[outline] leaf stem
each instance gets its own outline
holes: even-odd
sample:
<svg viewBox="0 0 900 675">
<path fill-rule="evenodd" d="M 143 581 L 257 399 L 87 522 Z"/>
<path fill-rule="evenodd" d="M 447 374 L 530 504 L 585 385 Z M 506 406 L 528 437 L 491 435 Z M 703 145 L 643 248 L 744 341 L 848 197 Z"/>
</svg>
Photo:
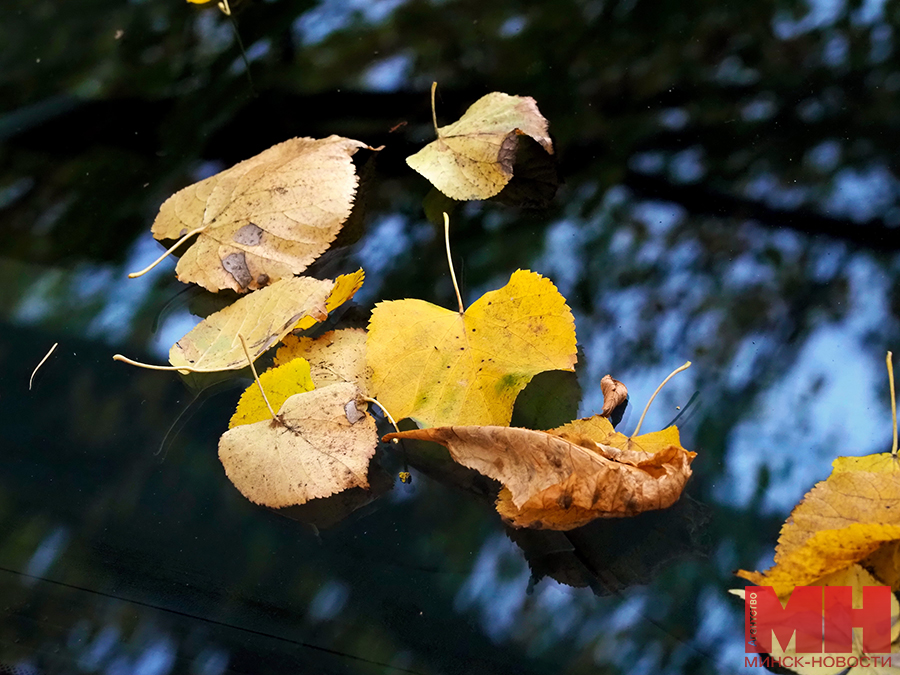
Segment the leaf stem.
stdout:
<svg viewBox="0 0 900 675">
<path fill-rule="evenodd" d="M 440 135 L 436 116 L 435 99 L 435 94 L 437 85 L 437 81 L 433 81 L 431 89 L 431 103 L 433 119 L 433 123 L 436 135 L 438 138 Z"/>
<path fill-rule="evenodd" d="M 128 274 L 128 278 L 136 278 L 145 274 L 151 270 L 171 254 L 187 240 L 194 235 L 204 231 L 208 227 L 205 225 L 188 232 L 183 236 L 156 260 L 144 269 L 138 272 Z"/>
<path fill-rule="evenodd" d="M 394 427 L 398 433 L 401 433 L 394 419 L 389 412 L 377 399 L 369 397 L 363 396 L 362 400 L 372 403 L 378 406 L 383 412 L 390 422 Z"/>
<path fill-rule="evenodd" d="M 891 454 L 896 458 L 898 451 L 898 439 L 897 416 L 896 398 L 892 358 L 892 352 L 888 350 L 886 360 L 890 387 L 892 415 L 893 438 Z"/>
<path fill-rule="evenodd" d="M 174 371 L 200 373 L 217 372 L 217 370 L 199 369 L 186 366 L 162 366 L 138 362 L 128 358 L 120 354 L 114 354 L 112 359 L 138 367 L 146 369 L 164 371 Z"/>
<path fill-rule="evenodd" d="M 638 435 L 645 417 L 650 406 L 657 395 L 666 383 L 676 374 L 685 370 L 691 366 L 691 362 L 687 361 L 686 363 L 669 374 L 657 388 L 646 405 L 637 425 L 631 437 Z"/>
<path fill-rule="evenodd" d="M 453 285 L 458 301 L 459 310 L 460 316 L 464 314 L 465 310 L 458 285 L 451 256 L 449 237 L 449 217 L 447 213 L 443 212 L 444 221 L 445 239 L 447 257 Z"/>
<path fill-rule="evenodd" d="M 29 380 L 29 391 L 32 389 L 33 379 L 35 375 L 38 370 L 47 360 L 58 346 L 58 341 L 50 349 L 47 353 L 38 364 L 33 371 Z"/>
<path fill-rule="evenodd" d="M 237 333 L 241 343 L 252 373 L 261 393 L 262 397 L 272 416 L 273 420 L 277 420 L 277 417 L 266 395 L 262 386 L 249 351 L 246 341 L 242 333 Z"/>
</svg>

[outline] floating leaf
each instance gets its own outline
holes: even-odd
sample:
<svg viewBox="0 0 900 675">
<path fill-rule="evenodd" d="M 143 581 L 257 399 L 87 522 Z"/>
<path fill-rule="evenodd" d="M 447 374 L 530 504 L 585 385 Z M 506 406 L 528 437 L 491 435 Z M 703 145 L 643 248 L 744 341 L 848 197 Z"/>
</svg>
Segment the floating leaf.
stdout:
<svg viewBox="0 0 900 675">
<path fill-rule="evenodd" d="M 579 445 L 552 432 L 494 426 L 456 426 L 413 430 L 387 435 L 384 439 L 405 438 L 435 441 L 447 447 L 454 460 L 502 483 L 504 487 L 497 502 L 497 511 L 513 526 L 540 529 L 569 530 L 583 525 L 599 517 L 623 517 L 670 506 L 678 499 L 691 473 L 690 464 L 695 454 L 673 444 L 654 453 L 620 449 L 594 443 L 584 437 Z"/>
<path fill-rule="evenodd" d="M 572 370 L 576 361 L 576 341 L 574 319 L 563 297 L 549 280 L 533 272 L 518 270 L 505 287 L 485 294 L 462 314 L 420 300 L 410 299 L 378 303 L 373 311 L 369 327 L 367 357 L 372 373 L 372 393 L 396 418 L 413 417 L 426 426 L 459 425 L 505 425 L 509 423 L 516 396 L 537 373 L 549 370 Z"/>
<path fill-rule="evenodd" d="M 540 113 L 533 98 L 514 96 L 494 91 L 474 103 L 459 120 L 449 125 L 436 129 L 438 139 L 407 159 L 408 165 L 425 177 L 444 194 L 456 200 L 486 199 L 499 193 L 512 178 L 519 134 L 529 136 L 539 143 L 547 153 L 553 154 L 553 146 L 548 134 L 548 122 Z"/>
<path fill-rule="evenodd" d="M 340 382 L 353 382 L 363 394 L 369 392 L 368 371 L 366 360 L 366 331 L 362 329 L 342 329 L 328 332 L 315 339 L 290 335 L 285 338 L 283 346 L 276 351 L 275 364 L 284 364 L 299 358 L 307 360 L 310 364 L 312 380 L 318 388 Z"/>
<path fill-rule="evenodd" d="M 773 586 L 779 596 L 787 595 L 796 585 L 808 585 L 826 575 L 843 569 L 876 553 L 883 545 L 900 540 L 900 464 L 890 452 L 862 457 L 840 457 L 834 461 L 832 474 L 814 487 L 795 508 L 782 528 L 775 554 L 775 565 L 764 573 L 739 570 L 737 575 L 756 584 Z"/>
<path fill-rule="evenodd" d="M 310 391 L 315 388 L 311 377 L 309 364 L 305 359 L 299 358 L 267 371 L 259 375 L 259 381 L 274 409 L 279 409 L 287 398 L 296 394 Z M 260 387 L 255 381 L 245 391 L 240 398 L 235 411 L 229 423 L 229 429 L 242 425 L 249 424 L 271 419 L 270 411 L 260 391 Z"/>
<path fill-rule="evenodd" d="M 351 487 L 368 487 L 367 470 L 378 440 L 376 425 L 370 416 L 364 414 L 353 424 L 347 418 L 347 407 L 354 407 L 360 395 L 353 384 L 342 383 L 291 396 L 282 405 L 277 418 L 232 428 L 222 436 L 219 443 L 219 456 L 228 477 L 245 497 L 256 503 L 276 508 L 305 503 L 314 498 L 325 497 Z"/>
<path fill-rule="evenodd" d="M 321 321 L 326 317 L 326 299 L 334 286 L 332 280 L 319 280 L 308 277 L 296 277 L 277 282 L 268 287 L 240 298 L 232 304 L 206 318 L 171 347 L 169 361 L 175 367 L 208 372 L 243 368 L 248 364 L 237 334 L 242 333 L 247 341 L 253 361 L 283 338 L 302 317 L 309 316 Z"/>
<path fill-rule="evenodd" d="M 326 312 L 330 314 L 333 310 L 347 302 L 352 298 L 362 285 L 364 280 L 364 271 L 361 269 L 353 273 L 339 276 L 335 279 L 334 286 L 326 301 Z M 292 330 L 297 332 L 309 329 L 318 322 L 312 317 L 303 317 Z"/>
<path fill-rule="evenodd" d="M 327 249 L 350 214 L 358 182 L 350 156 L 368 145 L 335 135 L 324 139 L 295 138 L 276 145 L 228 169 L 177 192 L 162 205 L 152 228 L 153 235 L 159 240 L 178 239 L 192 231 L 199 230 L 199 236 L 184 253 L 176 268 L 179 280 L 196 283 L 212 291 L 229 288 L 239 292 L 260 288 L 274 281 L 300 273 Z"/>
</svg>

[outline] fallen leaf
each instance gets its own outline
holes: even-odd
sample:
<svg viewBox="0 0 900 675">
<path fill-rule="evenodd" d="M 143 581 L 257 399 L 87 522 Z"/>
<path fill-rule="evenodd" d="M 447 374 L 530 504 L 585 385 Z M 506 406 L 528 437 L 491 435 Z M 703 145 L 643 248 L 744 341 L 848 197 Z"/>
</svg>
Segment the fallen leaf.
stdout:
<svg viewBox="0 0 900 675">
<path fill-rule="evenodd" d="M 265 288 L 240 298 L 232 304 L 209 316 L 172 346 L 169 356 L 170 363 L 175 367 L 208 372 L 239 369 L 248 364 L 238 336 L 239 332 L 246 339 L 253 361 L 288 334 L 298 321 L 306 315 L 321 321 L 326 317 L 326 300 L 335 283 L 330 280 L 319 280 L 308 277 L 297 277 L 279 281 Z"/>
<path fill-rule="evenodd" d="M 285 401 L 278 414 L 278 420 L 268 420 L 236 427 L 224 433 L 219 442 L 219 456 L 228 477 L 243 495 L 255 503 L 277 508 L 300 504 L 315 498 L 325 497 L 351 487 L 368 487 L 367 475 L 369 460 L 374 454 L 378 439 L 375 422 L 367 415 L 352 425 L 347 418 L 345 408 L 347 402 L 358 400 L 359 392 L 353 384 L 341 383 L 292 396 Z"/>
<path fill-rule="evenodd" d="M 654 453 L 620 449 L 583 440 L 587 447 L 565 439 L 555 433 L 496 426 L 455 426 L 413 430 L 386 435 L 384 439 L 405 438 L 434 441 L 447 447 L 454 460 L 502 483 L 504 487 L 497 502 L 497 510 L 512 526 L 539 529 L 569 530 L 583 525 L 599 517 L 623 517 L 670 506 L 678 499 L 691 473 L 690 464 L 695 454 L 677 446 L 671 446 Z"/>
<path fill-rule="evenodd" d="M 553 154 L 552 142 L 548 134 L 548 122 L 540 113 L 533 98 L 514 96 L 494 91 L 474 103 L 458 121 L 437 129 L 437 139 L 407 159 L 408 165 L 426 178 L 443 193 L 456 200 L 486 199 L 499 193 L 512 178 L 519 134 L 529 136 L 539 143 L 547 153 Z"/>
<path fill-rule="evenodd" d="M 367 358 L 372 374 L 372 393 L 397 420 L 412 416 L 426 426 L 461 425 L 505 425 L 509 423 L 515 398 L 536 373 L 551 370 L 573 370 L 576 360 L 576 341 L 574 319 L 563 297 L 549 280 L 533 272 L 518 270 L 505 287 L 485 294 L 462 314 L 420 300 L 410 299 L 378 303 L 372 312 L 367 345 Z"/>
<path fill-rule="evenodd" d="M 330 314 L 333 310 L 347 302 L 352 298 L 362 285 L 364 280 L 364 271 L 361 269 L 353 273 L 339 276 L 335 279 L 333 288 L 326 301 L 326 313 Z M 293 331 L 298 332 L 309 329 L 314 326 L 317 322 L 315 318 L 307 316 L 301 319 L 293 329 Z"/>
<path fill-rule="evenodd" d="M 161 240 L 177 239 L 198 228 L 204 228 L 178 261 L 176 271 L 180 281 L 196 283 L 212 291 L 229 288 L 239 292 L 255 289 L 301 272 L 327 249 L 350 214 L 358 181 L 351 158 L 358 149 L 368 147 L 360 141 L 330 135 L 326 139 L 295 138 L 276 145 L 228 169 L 181 190 L 164 202 L 152 228 L 153 236 Z"/>
<path fill-rule="evenodd" d="M 364 395 L 370 390 L 366 354 L 366 331 L 362 329 L 341 329 L 328 332 L 315 339 L 290 335 L 285 338 L 275 357 L 275 365 L 286 364 L 298 358 L 306 359 L 310 365 L 312 380 L 318 388 L 341 382 L 353 382 Z"/>
<path fill-rule="evenodd" d="M 775 565 L 764 573 L 739 570 L 737 575 L 756 584 L 773 586 L 779 596 L 787 595 L 796 585 L 808 585 L 824 576 L 841 570 L 874 554 L 884 545 L 900 540 L 900 510 L 897 506 L 900 499 L 900 462 L 888 452 L 864 457 L 840 457 L 834 461 L 832 474 L 814 487 L 794 509 L 781 530 L 775 556 Z"/>
<path fill-rule="evenodd" d="M 309 364 L 305 359 L 299 358 L 282 365 L 268 370 L 259 376 L 259 380 L 273 409 L 278 410 L 289 397 L 296 394 L 310 391 L 315 388 L 311 377 Z M 240 398 L 235 411 L 228 425 L 229 429 L 242 425 L 249 424 L 271 419 L 271 413 L 263 398 L 258 384 L 254 381 L 244 392 Z"/>
<path fill-rule="evenodd" d="M 611 377 L 608 373 L 601 379 L 600 386 L 604 399 L 604 403 L 601 415 L 607 418 L 616 408 L 627 400 L 628 396 L 627 387 L 621 382 Z"/>
</svg>

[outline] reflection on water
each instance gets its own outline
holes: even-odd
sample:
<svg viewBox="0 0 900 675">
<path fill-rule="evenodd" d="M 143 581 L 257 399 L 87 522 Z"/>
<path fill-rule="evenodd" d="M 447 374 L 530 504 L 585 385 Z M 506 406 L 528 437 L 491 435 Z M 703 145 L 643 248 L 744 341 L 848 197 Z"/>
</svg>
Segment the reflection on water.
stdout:
<svg viewBox="0 0 900 675">
<path fill-rule="evenodd" d="M 837 456 L 883 451 L 891 438 L 882 353 L 900 345 L 897 126 L 896 13 L 884 2 L 627 3 L 568 0 L 525 7 L 518 2 L 237 2 L 235 16 L 258 95 L 251 95 L 231 24 L 213 5 L 100 1 L 87 6 L 24 4 L 3 22 L 0 207 L 5 237 L 0 269 L 3 461 L 0 488 L 0 669 L 31 673 L 415 672 L 516 673 L 729 673 L 742 670 L 742 609 L 724 591 L 738 585 L 731 570 L 767 567 L 782 520 Z M 629 433 L 652 390 L 672 368 L 690 359 L 694 366 L 667 385 L 650 410 L 644 428 L 661 428 L 694 400 L 679 422 L 684 446 L 699 452 L 681 511 L 598 525 L 572 536 L 506 532 L 496 516 L 484 481 L 445 472 L 442 457 L 383 457 L 385 481 L 408 464 L 414 478 L 329 527 L 311 526 L 248 504 L 226 481 L 214 450 L 237 396 L 236 390 L 189 391 L 173 376 L 128 370 L 108 358 L 116 350 L 160 362 L 210 303 L 172 279 L 170 262 L 137 281 L 124 279 L 160 253 L 147 231 L 161 201 L 179 188 L 289 137 L 343 134 L 385 147 L 375 161 L 362 239 L 321 265 L 327 272 L 366 269 L 356 322 L 379 300 L 416 296 L 451 307 L 455 304 L 434 211 L 448 207 L 403 160 L 433 136 L 426 89 L 439 80 L 438 116 L 444 124 L 489 90 L 533 95 L 552 126 L 561 185 L 546 209 L 493 201 L 455 206 L 452 239 L 466 302 L 504 283 L 519 266 L 553 278 L 577 316 L 582 416 L 602 407 L 599 379 L 608 372 L 627 384 L 632 401 L 619 428 Z M 29 372 L 56 340 L 61 344 L 26 391 Z"/>
</svg>

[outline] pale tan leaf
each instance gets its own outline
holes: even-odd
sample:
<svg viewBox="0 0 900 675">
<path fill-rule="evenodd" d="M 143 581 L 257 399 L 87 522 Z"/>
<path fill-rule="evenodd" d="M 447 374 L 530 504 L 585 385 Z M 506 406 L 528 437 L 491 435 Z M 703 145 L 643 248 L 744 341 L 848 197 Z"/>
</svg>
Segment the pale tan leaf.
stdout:
<svg viewBox="0 0 900 675">
<path fill-rule="evenodd" d="M 247 341 L 251 356 L 254 360 L 284 337 L 302 317 L 309 316 L 321 320 L 326 317 L 326 300 L 334 284 L 332 280 L 319 280 L 308 277 L 297 277 L 280 281 L 270 286 L 240 298 L 236 302 L 209 316 L 172 346 L 169 356 L 170 363 L 175 367 L 209 372 L 244 368 L 248 364 L 238 335 L 242 334 Z"/>
<path fill-rule="evenodd" d="M 326 139 L 295 138 L 276 145 L 228 169 L 177 192 L 162 205 L 152 228 L 153 235 L 160 240 L 176 239 L 197 228 L 206 227 L 182 256 L 176 268 L 179 280 L 196 283 L 212 291 L 229 288 L 239 292 L 256 289 L 278 280 L 301 272 L 327 249 L 350 214 L 358 181 L 351 158 L 357 150 L 368 146 L 358 141 L 330 135 Z"/>
<path fill-rule="evenodd" d="M 326 497 L 351 487 L 368 487 L 367 475 L 369 460 L 374 454 L 378 439 L 375 422 L 365 413 L 354 424 L 347 418 L 346 405 L 358 401 L 359 393 L 354 384 L 342 383 L 292 396 L 286 400 L 279 411 L 277 420 L 268 420 L 236 427 L 223 434 L 219 443 L 219 456 L 229 478 L 245 497 L 256 503 L 276 508 L 302 504 L 314 498 Z"/>
</svg>

